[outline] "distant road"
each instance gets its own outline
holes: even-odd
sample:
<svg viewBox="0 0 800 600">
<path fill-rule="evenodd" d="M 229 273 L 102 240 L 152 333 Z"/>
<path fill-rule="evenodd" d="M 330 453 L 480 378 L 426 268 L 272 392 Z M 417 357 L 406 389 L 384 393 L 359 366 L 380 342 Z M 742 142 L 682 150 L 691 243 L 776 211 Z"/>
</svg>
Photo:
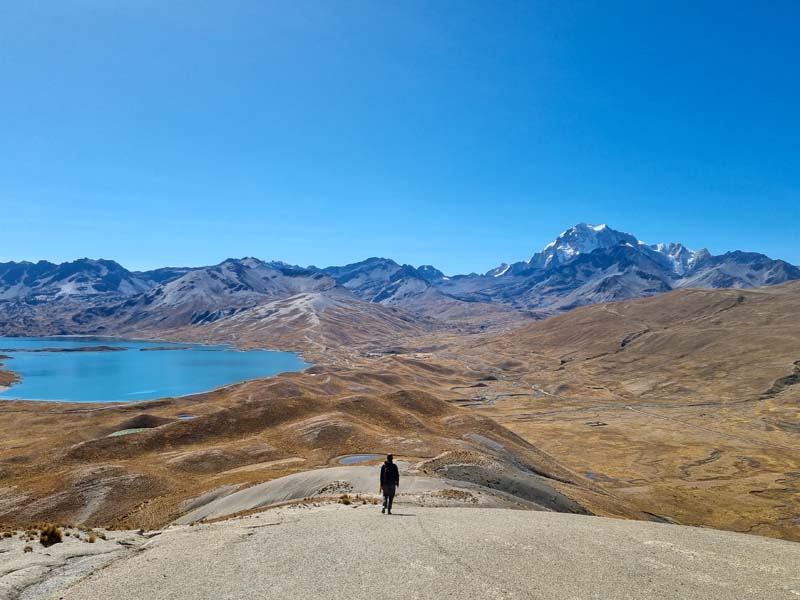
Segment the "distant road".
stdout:
<svg viewBox="0 0 800 600">
<path fill-rule="evenodd" d="M 715 530 L 543 512 L 494 509 L 397 507 L 395 516 L 383 516 L 377 506 L 324 505 L 317 508 L 281 508 L 240 519 L 205 525 L 174 527 L 149 541 L 143 550 L 117 562 L 57 596 L 65 600 L 254 599 L 468 599 L 503 598 L 538 599 L 665 600 L 688 599 L 718 600 L 800 598 L 800 544 Z"/>
</svg>

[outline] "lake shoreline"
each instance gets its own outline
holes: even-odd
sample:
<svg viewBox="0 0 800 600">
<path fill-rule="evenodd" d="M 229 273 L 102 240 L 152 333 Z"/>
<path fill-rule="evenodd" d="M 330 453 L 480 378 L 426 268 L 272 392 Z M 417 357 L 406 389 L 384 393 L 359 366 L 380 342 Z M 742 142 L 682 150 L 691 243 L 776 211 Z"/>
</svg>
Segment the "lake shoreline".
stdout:
<svg viewBox="0 0 800 600">
<path fill-rule="evenodd" d="M 0 393 L 3 393 L 7 391 L 14 385 L 20 382 L 22 378 L 18 373 L 8 369 L 0 369 Z M 0 367 L 4 366 L 3 360 L 11 357 L 5 357 L 0 360 Z"/>
<path fill-rule="evenodd" d="M 233 351 L 245 352 L 255 350 L 274 352 L 285 352 L 297 355 L 300 359 L 309 364 L 319 364 L 326 361 L 320 358 L 307 358 L 308 348 L 295 345 L 280 345 L 276 347 L 266 347 L 246 340 L 232 339 L 225 337 L 197 340 L 192 341 L 184 335 L 177 334 L 173 336 L 168 333 L 161 332 L 162 335 L 138 337 L 142 334 L 123 335 L 107 334 L 98 335 L 86 334 L 62 334 L 35 336 L 17 335 L 8 335 L 0 336 L 9 339 L 34 337 L 42 339 L 63 340 L 77 340 L 81 339 L 103 341 L 174 344 L 182 344 L 188 346 L 217 346 L 224 347 Z"/>
<path fill-rule="evenodd" d="M 6 361 L 14 359 L 13 357 L 5 354 L 0 354 L 0 394 L 5 392 L 21 380 L 21 376 L 17 373 L 9 369 L 3 369 Z"/>
<path fill-rule="evenodd" d="M 73 348 L 61 348 L 51 347 L 31 349 L 21 348 L 4 348 L 0 349 L 0 352 L 20 353 L 71 352 L 104 352 L 127 351 L 128 349 L 123 347 L 102 345 L 103 346 L 84 346 Z"/>
</svg>

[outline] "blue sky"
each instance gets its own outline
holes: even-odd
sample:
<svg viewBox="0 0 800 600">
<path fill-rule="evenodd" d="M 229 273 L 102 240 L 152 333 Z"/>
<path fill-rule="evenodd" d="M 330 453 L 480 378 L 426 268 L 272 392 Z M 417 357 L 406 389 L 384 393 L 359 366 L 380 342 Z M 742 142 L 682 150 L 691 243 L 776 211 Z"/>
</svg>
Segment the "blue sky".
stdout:
<svg viewBox="0 0 800 600">
<path fill-rule="evenodd" d="M 447 2 L 318 2 L 113 0 L 56 0 L 7 4 L 0 23 L 0 260 L 66 260 L 84 256 L 112 258 L 131 268 L 215 263 L 227 257 L 251 255 L 305 265 L 343 264 L 378 254 L 412 264 L 431 263 L 450 273 L 487 270 L 500 262 L 524 259 L 574 222 L 607 223 L 650 242 L 679 241 L 717 253 L 732 249 L 755 250 L 800 265 L 800 81 L 799 2 Z"/>
</svg>

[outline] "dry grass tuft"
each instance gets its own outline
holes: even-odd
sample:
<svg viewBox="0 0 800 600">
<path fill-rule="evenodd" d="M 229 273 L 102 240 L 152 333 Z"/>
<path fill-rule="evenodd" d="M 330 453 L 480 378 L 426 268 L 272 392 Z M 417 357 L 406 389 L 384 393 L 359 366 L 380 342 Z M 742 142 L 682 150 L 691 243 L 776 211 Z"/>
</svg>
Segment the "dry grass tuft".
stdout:
<svg viewBox="0 0 800 600">
<path fill-rule="evenodd" d="M 40 529 L 39 541 L 45 548 L 63 541 L 63 532 L 57 525 L 49 524 L 43 524 Z"/>
</svg>

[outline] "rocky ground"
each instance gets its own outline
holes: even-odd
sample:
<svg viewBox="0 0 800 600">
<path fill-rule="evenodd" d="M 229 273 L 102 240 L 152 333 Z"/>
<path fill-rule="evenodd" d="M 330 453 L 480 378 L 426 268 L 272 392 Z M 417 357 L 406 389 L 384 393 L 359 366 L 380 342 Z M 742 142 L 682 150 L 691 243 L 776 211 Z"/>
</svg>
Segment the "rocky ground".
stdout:
<svg viewBox="0 0 800 600">
<path fill-rule="evenodd" d="M 30 531 L 5 531 L 0 540 L 0 600 L 23 600 L 44 598 L 100 569 L 114 560 L 126 556 L 139 547 L 148 539 L 147 535 L 129 531 L 108 531 L 100 529 L 92 531 L 72 527 L 62 529 L 63 541 L 46 547 L 40 543 L 38 535 L 28 535 Z"/>
</svg>

